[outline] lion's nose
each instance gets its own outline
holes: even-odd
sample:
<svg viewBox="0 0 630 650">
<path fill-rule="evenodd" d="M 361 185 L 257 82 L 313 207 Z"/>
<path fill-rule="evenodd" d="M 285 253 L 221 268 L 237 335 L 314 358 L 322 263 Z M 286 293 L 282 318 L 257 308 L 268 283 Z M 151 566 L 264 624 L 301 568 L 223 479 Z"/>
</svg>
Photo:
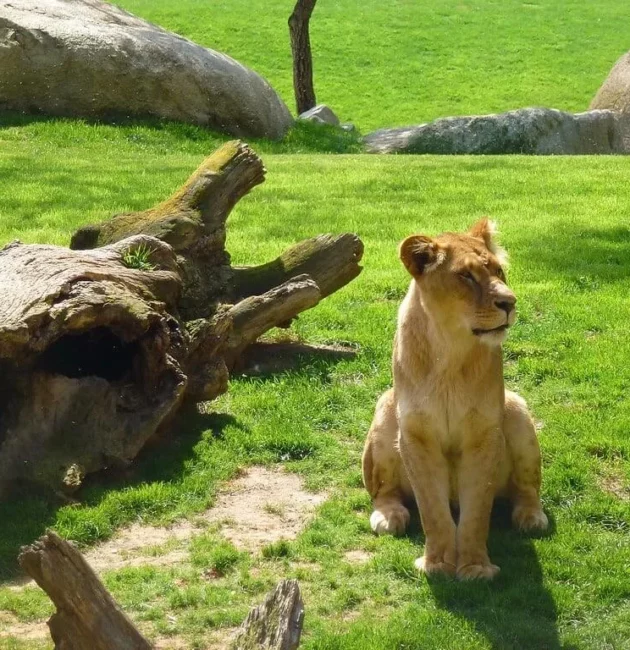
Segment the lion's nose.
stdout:
<svg viewBox="0 0 630 650">
<path fill-rule="evenodd" d="M 509 316 L 510 312 L 514 309 L 516 301 L 515 297 L 504 297 L 500 300 L 495 302 L 495 306 L 505 311 L 507 316 Z"/>
</svg>

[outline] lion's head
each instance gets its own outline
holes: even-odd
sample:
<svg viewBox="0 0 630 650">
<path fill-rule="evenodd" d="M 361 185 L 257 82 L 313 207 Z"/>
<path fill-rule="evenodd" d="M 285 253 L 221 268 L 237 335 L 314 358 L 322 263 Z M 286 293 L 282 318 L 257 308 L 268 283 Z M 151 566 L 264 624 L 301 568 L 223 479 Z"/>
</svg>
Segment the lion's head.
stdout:
<svg viewBox="0 0 630 650">
<path fill-rule="evenodd" d="M 503 266 L 506 261 L 505 252 L 494 242 L 494 231 L 491 222 L 484 218 L 478 222 L 466 233 L 445 233 L 434 238 L 414 234 L 403 241 L 399 250 L 401 260 L 416 282 L 423 301 L 433 317 L 447 330 L 456 330 L 464 336 L 476 337 L 485 343 L 498 345 L 504 340 L 507 330 L 515 321 L 515 295 L 507 286 Z"/>
</svg>

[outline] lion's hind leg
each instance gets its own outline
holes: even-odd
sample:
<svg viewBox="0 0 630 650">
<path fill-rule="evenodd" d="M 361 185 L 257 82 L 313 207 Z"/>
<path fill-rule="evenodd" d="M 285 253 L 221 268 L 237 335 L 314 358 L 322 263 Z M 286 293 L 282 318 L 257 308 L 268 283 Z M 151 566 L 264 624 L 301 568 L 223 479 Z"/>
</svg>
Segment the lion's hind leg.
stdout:
<svg viewBox="0 0 630 650">
<path fill-rule="evenodd" d="M 513 502 L 512 520 L 515 526 L 523 531 L 534 530 L 546 530 L 549 521 L 542 508 L 540 500 L 541 472 L 541 461 L 540 450 L 534 426 L 525 401 L 515 393 L 506 390 L 504 430 L 512 465 L 512 471 L 510 481 L 510 496 Z"/>
<path fill-rule="evenodd" d="M 364 485 L 372 497 L 374 510 L 370 518 L 370 524 L 373 531 L 378 534 L 400 535 L 404 533 L 409 522 L 410 514 L 403 502 L 402 475 L 403 469 L 397 448 L 398 428 L 393 390 L 389 390 L 378 401 L 373 421 L 365 445 L 362 463 Z"/>
</svg>

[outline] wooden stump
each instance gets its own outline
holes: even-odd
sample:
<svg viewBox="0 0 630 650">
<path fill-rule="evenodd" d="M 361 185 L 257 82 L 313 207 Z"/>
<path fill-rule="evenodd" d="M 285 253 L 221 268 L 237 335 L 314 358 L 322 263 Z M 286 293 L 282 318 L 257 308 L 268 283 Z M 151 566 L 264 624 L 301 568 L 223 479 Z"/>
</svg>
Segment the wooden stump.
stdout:
<svg viewBox="0 0 630 650">
<path fill-rule="evenodd" d="M 323 235 L 296 244 L 275 260 L 257 267 L 232 267 L 225 246 L 227 217 L 237 201 L 264 180 L 265 169 L 256 154 L 244 143 L 230 142 L 206 159 L 180 190 L 167 200 L 145 211 L 120 215 L 100 224 L 83 227 L 72 237 L 71 248 L 13 243 L 0 250 L 0 285 L 4 297 L 0 304 L 0 487 L 18 479 L 34 480 L 57 489 L 74 490 L 87 473 L 130 462 L 149 439 L 168 423 L 183 401 L 196 402 L 215 398 L 226 390 L 229 373 L 256 338 L 273 327 L 286 327 L 299 314 L 354 279 L 361 271 L 362 243 L 354 234 Z"/>
<path fill-rule="evenodd" d="M 239 630 L 231 646 L 231 650 L 257 650 L 263 648 L 267 650 L 294 650 L 299 646 L 304 618 L 304 608 L 297 580 L 283 580 L 267 596 L 262 604 L 252 609 Z"/>
</svg>

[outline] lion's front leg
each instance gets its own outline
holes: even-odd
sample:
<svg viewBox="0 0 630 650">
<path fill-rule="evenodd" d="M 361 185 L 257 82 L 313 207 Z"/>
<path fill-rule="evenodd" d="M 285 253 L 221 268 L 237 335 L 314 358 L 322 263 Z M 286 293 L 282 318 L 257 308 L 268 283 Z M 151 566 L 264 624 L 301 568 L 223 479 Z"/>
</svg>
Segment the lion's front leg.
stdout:
<svg viewBox="0 0 630 650">
<path fill-rule="evenodd" d="M 454 574 L 456 569 L 456 529 L 449 506 L 449 483 L 448 466 L 436 436 L 421 418 L 410 415 L 400 418 L 400 437 L 399 441 L 401 457 L 418 506 L 425 535 L 425 543 L 424 556 L 416 560 L 416 568 L 428 574 L 437 573 Z"/>
<path fill-rule="evenodd" d="M 460 516 L 457 528 L 457 577 L 461 579 L 473 579 L 477 578 L 492 579 L 499 571 L 499 567 L 491 563 L 487 550 L 487 540 L 492 506 L 497 486 L 497 476 L 504 443 L 500 428 L 496 426 L 469 436 L 462 448 L 462 452 L 458 470 L 458 494 L 460 510 Z"/>
</svg>

